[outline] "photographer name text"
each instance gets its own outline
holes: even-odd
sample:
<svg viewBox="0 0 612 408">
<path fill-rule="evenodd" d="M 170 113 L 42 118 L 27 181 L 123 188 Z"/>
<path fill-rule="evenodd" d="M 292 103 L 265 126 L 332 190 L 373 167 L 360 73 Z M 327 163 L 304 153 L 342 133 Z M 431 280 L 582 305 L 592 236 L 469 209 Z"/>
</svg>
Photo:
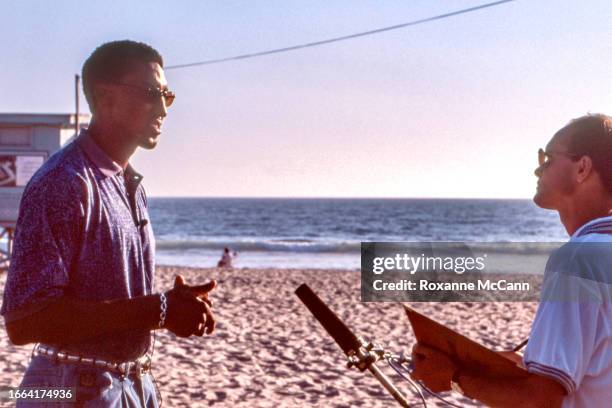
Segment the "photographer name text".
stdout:
<svg viewBox="0 0 612 408">
<path fill-rule="evenodd" d="M 437 282 L 421 279 L 417 281 L 413 281 L 404 279 L 396 282 L 386 282 L 382 280 L 374 280 L 373 285 L 373 289 L 377 291 L 482 291 L 529 291 L 531 288 L 531 284 L 527 282 L 512 282 L 502 279 L 498 280 L 480 279 L 475 282 Z"/>
</svg>

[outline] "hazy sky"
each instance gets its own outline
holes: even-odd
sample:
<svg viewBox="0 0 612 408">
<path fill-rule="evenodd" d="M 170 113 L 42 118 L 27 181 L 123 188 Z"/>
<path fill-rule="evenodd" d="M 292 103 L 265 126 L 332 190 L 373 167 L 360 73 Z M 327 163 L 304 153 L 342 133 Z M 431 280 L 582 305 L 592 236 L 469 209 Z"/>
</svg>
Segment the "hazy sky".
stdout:
<svg viewBox="0 0 612 408">
<path fill-rule="evenodd" d="M 167 79 L 178 98 L 168 114 L 157 150 L 137 152 L 132 163 L 143 175 L 150 196 L 394 197 L 531 197 L 535 188 L 536 152 L 567 120 L 589 112 L 612 113 L 612 9 L 607 1 L 521 0 L 435 22 L 333 44 L 237 62 L 167 71 Z M 97 45 L 107 41 L 128 38 L 150 43 L 163 54 L 167 65 L 212 59 L 304 43 L 402 23 L 488 2 L 472 0 L 300 1 L 103 1 L 1 1 L 0 112 L 64 113 L 74 110 L 73 80 L 85 59 Z"/>
</svg>

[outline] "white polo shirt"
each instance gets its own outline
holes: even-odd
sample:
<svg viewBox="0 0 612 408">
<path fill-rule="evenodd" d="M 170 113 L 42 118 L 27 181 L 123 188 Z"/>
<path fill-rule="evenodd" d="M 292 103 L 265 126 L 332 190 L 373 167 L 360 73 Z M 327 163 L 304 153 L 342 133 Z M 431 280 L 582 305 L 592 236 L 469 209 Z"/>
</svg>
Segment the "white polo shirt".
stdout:
<svg viewBox="0 0 612 408">
<path fill-rule="evenodd" d="M 562 407 L 567 408 L 572 407 L 612 407 L 612 216 L 590 221 L 577 230 L 566 244 L 550 256 L 546 266 L 540 303 L 532 327 L 529 341 L 524 356 L 524 363 L 529 371 L 557 380 L 567 391 Z"/>
</svg>

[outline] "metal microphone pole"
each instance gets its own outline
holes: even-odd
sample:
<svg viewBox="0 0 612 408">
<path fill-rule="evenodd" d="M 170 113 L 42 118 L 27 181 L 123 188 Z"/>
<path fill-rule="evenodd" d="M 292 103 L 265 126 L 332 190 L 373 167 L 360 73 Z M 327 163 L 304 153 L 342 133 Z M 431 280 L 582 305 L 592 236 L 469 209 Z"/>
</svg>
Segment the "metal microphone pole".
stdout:
<svg viewBox="0 0 612 408">
<path fill-rule="evenodd" d="M 348 357 L 348 367 L 356 367 L 362 371 L 369 370 L 402 407 L 409 407 L 408 401 L 379 368 L 374 364 L 379 360 L 388 356 L 381 347 L 357 337 L 338 317 L 306 284 L 302 284 L 295 292 L 299 298 L 340 347 Z"/>
</svg>

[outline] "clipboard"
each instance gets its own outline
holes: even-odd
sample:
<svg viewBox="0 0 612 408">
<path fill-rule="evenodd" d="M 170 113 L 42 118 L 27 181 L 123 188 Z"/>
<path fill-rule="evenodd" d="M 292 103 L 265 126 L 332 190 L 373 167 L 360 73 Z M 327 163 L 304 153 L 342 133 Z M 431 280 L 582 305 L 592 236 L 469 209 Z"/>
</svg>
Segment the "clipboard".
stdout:
<svg viewBox="0 0 612 408">
<path fill-rule="evenodd" d="M 530 375 L 517 359 L 506 356 L 503 352 L 496 352 L 433 320 L 419 313 L 407 306 L 403 305 L 406 313 L 418 342 L 447 354 L 459 366 L 494 377 L 509 377 L 524 378 Z"/>
</svg>

